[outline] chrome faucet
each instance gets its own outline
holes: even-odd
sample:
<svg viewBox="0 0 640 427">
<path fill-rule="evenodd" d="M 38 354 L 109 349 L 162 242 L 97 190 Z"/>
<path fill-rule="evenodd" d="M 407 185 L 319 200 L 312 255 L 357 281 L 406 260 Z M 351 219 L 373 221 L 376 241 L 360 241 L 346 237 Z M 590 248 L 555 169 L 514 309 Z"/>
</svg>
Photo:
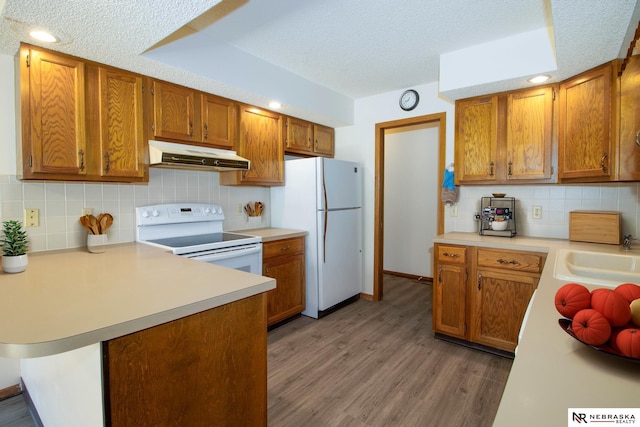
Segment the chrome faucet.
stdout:
<svg viewBox="0 0 640 427">
<path fill-rule="evenodd" d="M 625 250 L 630 250 L 631 248 L 632 235 L 628 234 L 630 235 L 624 235 L 623 238 L 623 242 L 622 244 Z"/>
</svg>

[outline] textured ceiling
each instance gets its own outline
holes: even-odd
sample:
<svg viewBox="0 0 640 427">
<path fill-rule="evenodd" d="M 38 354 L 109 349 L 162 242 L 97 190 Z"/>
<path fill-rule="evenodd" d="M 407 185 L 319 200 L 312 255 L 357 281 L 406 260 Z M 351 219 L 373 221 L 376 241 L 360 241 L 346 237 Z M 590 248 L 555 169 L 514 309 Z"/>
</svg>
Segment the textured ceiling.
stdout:
<svg viewBox="0 0 640 427">
<path fill-rule="evenodd" d="M 28 41 L 26 29 L 40 24 L 62 36 L 63 42 L 50 48 L 100 62 L 142 73 L 261 106 L 280 94 L 288 109 L 285 113 L 335 126 L 349 123 L 354 99 L 439 81 L 440 55 L 543 28 L 549 29 L 549 42 L 555 51 L 557 68 L 550 73 L 558 81 L 624 54 L 638 22 L 637 0 L 367 0 L 194 0 L 178 2 L 169 0 L 0 0 L 3 18 L 0 24 L 0 53 L 14 55 L 20 41 Z M 525 86 L 524 78 L 485 83 L 443 94 L 452 99 Z M 474 64 L 465 64 L 469 72 L 474 72 Z"/>
</svg>

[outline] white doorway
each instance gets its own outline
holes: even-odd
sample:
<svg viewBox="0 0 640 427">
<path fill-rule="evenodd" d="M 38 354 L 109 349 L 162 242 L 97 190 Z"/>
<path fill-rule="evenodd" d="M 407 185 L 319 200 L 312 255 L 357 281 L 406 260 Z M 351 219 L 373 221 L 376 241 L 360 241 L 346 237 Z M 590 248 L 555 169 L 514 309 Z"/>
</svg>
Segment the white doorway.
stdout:
<svg viewBox="0 0 640 427">
<path fill-rule="evenodd" d="M 418 279 L 433 278 L 433 238 L 438 234 L 438 207 L 436 201 L 438 197 L 439 145 L 439 122 L 430 122 L 385 130 L 384 162 L 384 186 L 385 190 L 384 205 L 384 241 L 383 268 L 384 272 Z"/>
</svg>

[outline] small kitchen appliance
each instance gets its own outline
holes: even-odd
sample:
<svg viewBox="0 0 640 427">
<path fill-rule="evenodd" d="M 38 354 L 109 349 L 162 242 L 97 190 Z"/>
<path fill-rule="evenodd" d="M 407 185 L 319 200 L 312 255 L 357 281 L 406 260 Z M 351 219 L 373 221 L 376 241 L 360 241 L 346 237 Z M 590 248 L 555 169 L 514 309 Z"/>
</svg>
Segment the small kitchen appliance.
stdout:
<svg viewBox="0 0 640 427">
<path fill-rule="evenodd" d="M 511 197 L 481 197 L 481 209 L 477 218 L 480 222 L 479 233 L 481 235 L 512 237 L 516 235 L 516 223 L 515 198 Z"/>
<path fill-rule="evenodd" d="M 262 271 L 262 242 L 260 237 L 234 233 L 223 232 L 224 213 L 221 206 L 209 204 L 189 203 L 164 204 L 145 206 L 136 208 L 136 241 L 160 247 L 177 255 L 261 275 Z"/>
<path fill-rule="evenodd" d="M 271 220 L 272 226 L 306 230 L 306 301 L 304 315 L 318 318 L 360 297 L 362 279 L 362 215 L 361 202 L 362 170 L 358 163 L 326 158 L 310 158 L 304 159 L 286 160 L 285 165 L 286 185 L 281 187 L 271 187 Z"/>
</svg>

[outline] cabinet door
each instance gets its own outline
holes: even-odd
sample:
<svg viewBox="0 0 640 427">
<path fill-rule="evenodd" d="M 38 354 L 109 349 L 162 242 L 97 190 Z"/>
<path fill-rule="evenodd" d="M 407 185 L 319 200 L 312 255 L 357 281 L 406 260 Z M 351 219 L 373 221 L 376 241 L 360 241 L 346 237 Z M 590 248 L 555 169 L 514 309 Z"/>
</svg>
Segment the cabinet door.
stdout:
<svg viewBox="0 0 640 427">
<path fill-rule="evenodd" d="M 539 180 L 551 178 L 551 170 L 553 134 L 553 103 L 554 93 L 552 87 L 521 91 L 509 94 L 507 98 L 507 123 L 506 156 L 507 168 L 505 177 L 509 180 Z"/>
<path fill-rule="evenodd" d="M 134 74 L 101 67 L 98 71 L 99 81 L 99 153 L 100 175 L 108 177 L 126 177 L 139 178 L 144 176 L 144 144 L 142 94 L 142 77 Z"/>
<path fill-rule="evenodd" d="M 335 130 L 329 127 L 315 124 L 313 133 L 314 135 L 314 153 L 320 156 L 329 157 L 333 158 L 335 151 L 335 145 L 334 141 L 335 135 Z"/>
<path fill-rule="evenodd" d="M 288 152 L 304 154 L 313 154 L 313 124 L 309 122 L 290 117 L 287 117 L 285 124 L 285 150 Z"/>
<path fill-rule="evenodd" d="M 602 180 L 608 180 L 612 172 L 612 155 L 611 148 L 612 140 L 610 127 L 611 119 L 612 64 L 609 63 L 584 73 L 561 84 L 560 88 L 559 139 L 558 155 L 559 161 L 559 178 L 588 178 Z"/>
<path fill-rule="evenodd" d="M 304 280 L 305 262 L 303 254 L 298 254 L 285 257 L 281 257 L 267 261 L 263 265 L 263 275 L 276 279 L 276 288 L 267 293 L 267 323 L 270 325 L 294 315 L 301 313 L 305 308 L 305 284 Z"/>
<path fill-rule="evenodd" d="M 265 110 L 261 110 L 251 106 L 245 105 L 241 107 L 240 118 L 240 132 L 237 150 L 239 155 L 251 161 L 250 170 L 241 172 L 233 171 L 220 173 L 220 184 L 225 185 L 280 185 L 284 183 L 284 145 L 282 141 L 282 119 L 280 115 Z"/>
<path fill-rule="evenodd" d="M 434 331 L 457 337 L 464 338 L 466 334 L 465 320 L 466 304 L 466 292 L 467 270 L 466 265 L 439 263 L 437 265 L 437 279 L 433 285 L 433 327 Z"/>
<path fill-rule="evenodd" d="M 21 52 L 21 83 L 23 114 L 23 120 L 29 124 L 23 135 L 23 148 L 25 159 L 24 173 L 28 178 L 31 173 L 61 174 L 70 175 L 86 175 L 86 144 L 85 91 L 85 69 L 83 63 L 75 59 L 49 52 L 35 49 L 23 48 Z"/>
<path fill-rule="evenodd" d="M 470 340 L 477 343 L 512 352 L 517 345 L 520 328 L 529 302 L 538 283 L 538 277 L 522 274 L 515 274 L 511 272 L 502 272 L 478 268 L 477 273 L 477 281 L 476 286 L 472 288 L 470 327 Z"/>
<path fill-rule="evenodd" d="M 618 179 L 624 181 L 629 180 L 640 181 L 640 55 L 636 55 L 631 57 L 620 79 L 620 110 L 621 114 L 620 125 L 619 175 Z"/>
<path fill-rule="evenodd" d="M 188 88 L 160 81 L 153 81 L 152 91 L 153 101 L 154 120 L 152 125 L 154 137 L 188 142 L 197 141 L 201 141 L 201 132 L 200 113 L 196 113 L 196 92 Z"/>
<path fill-rule="evenodd" d="M 496 181 L 497 151 L 497 130 L 498 102 L 497 96 L 486 97 L 460 101 L 456 102 L 455 162 L 457 175 L 456 179 L 460 182 L 487 181 Z"/>
<path fill-rule="evenodd" d="M 236 103 L 230 100 L 206 94 L 202 94 L 202 141 L 216 147 L 234 150 L 236 145 L 237 135 L 237 107 Z"/>
</svg>

